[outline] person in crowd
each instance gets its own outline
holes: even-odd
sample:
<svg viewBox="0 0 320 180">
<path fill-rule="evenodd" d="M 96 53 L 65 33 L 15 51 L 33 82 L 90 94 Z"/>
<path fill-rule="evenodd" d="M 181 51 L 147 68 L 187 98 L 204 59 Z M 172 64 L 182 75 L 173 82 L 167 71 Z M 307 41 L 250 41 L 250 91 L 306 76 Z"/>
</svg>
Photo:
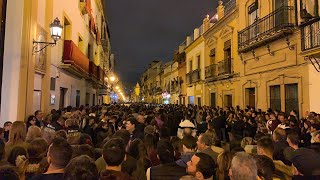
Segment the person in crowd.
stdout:
<svg viewBox="0 0 320 180">
<path fill-rule="evenodd" d="M 274 133 L 273 132 L 278 126 L 281 122 L 275 117 L 277 117 L 275 113 L 273 112 L 272 112 L 269 114 L 270 118 L 267 122 L 267 128 L 270 134 Z"/>
<path fill-rule="evenodd" d="M 71 159 L 73 151 L 72 148 L 66 140 L 61 138 L 54 138 L 48 149 L 47 158 L 49 165 L 48 170 L 44 173 L 33 177 L 32 180 L 48 180 L 53 179 L 51 180 L 58 179 L 62 179 L 63 177 L 64 169 L 67 165 Z"/>
<path fill-rule="evenodd" d="M 27 119 L 26 124 L 28 130 L 30 126 L 36 126 L 36 120 L 34 115 L 30 115 Z"/>
<path fill-rule="evenodd" d="M 231 162 L 233 157 L 233 153 L 226 151 L 224 151 L 218 155 L 217 161 L 216 176 L 217 180 L 229 180 L 229 175 L 228 177 L 230 166 L 231 168 Z"/>
<path fill-rule="evenodd" d="M 100 121 L 95 131 L 96 137 L 96 144 L 98 148 L 99 146 L 100 148 L 101 144 L 105 138 L 112 135 L 112 132 L 110 128 L 109 130 L 109 127 L 108 122 Z"/>
<path fill-rule="evenodd" d="M 157 154 L 156 148 L 158 140 L 154 135 L 150 134 L 147 133 L 146 135 L 145 133 L 144 142 L 147 152 L 148 158 L 151 162 L 152 165 L 155 166 L 159 165 L 160 164 L 160 160 L 158 159 Z M 153 126 L 152 127 L 153 129 Z"/>
<path fill-rule="evenodd" d="M 28 164 L 26 168 L 25 174 L 27 179 L 29 179 L 36 175 L 46 172 L 42 169 L 42 167 L 41 165 L 46 161 L 45 157 L 48 147 L 48 145 L 46 141 L 42 138 L 36 138 L 31 141 L 29 146 L 27 150 L 28 156 Z"/>
<path fill-rule="evenodd" d="M 142 169 L 145 171 L 150 167 L 152 166 L 152 164 L 147 155 L 146 147 L 141 139 L 137 139 L 133 140 L 129 148 L 128 153 L 130 155 L 138 161 L 137 166 L 137 168 Z"/>
<path fill-rule="evenodd" d="M 200 134 L 200 135 L 197 141 L 197 147 L 199 152 L 202 152 L 209 155 L 216 163 L 217 161 L 218 153 L 214 152 L 211 148 L 212 144 L 212 140 L 210 136 L 206 134 Z"/>
<path fill-rule="evenodd" d="M 300 148 L 296 150 L 295 150 L 290 158 L 291 163 L 292 161 L 293 167 L 293 180 L 298 179 L 320 179 L 320 154 L 310 149 L 304 148 Z"/>
<path fill-rule="evenodd" d="M 273 156 L 275 160 L 281 160 L 284 164 L 289 165 L 291 165 L 290 161 L 286 160 L 284 154 L 284 150 L 289 146 L 286 140 L 286 131 L 283 129 L 278 127 L 278 128 L 275 129 L 272 135 L 273 143 L 274 141 L 274 149 Z"/>
<path fill-rule="evenodd" d="M 244 152 L 239 152 L 237 153 L 236 153 L 232 160 L 231 165 L 231 167 L 229 171 L 229 176 L 231 180 L 256 180 L 258 176 L 257 171 L 257 167 L 256 162 L 252 156 Z"/>
<path fill-rule="evenodd" d="M 191 160 L 192 156 L 195 154 L 197 145 L 197 140 L 192 136 L 184 136 L 182 140 L 181 139 L 182 145 L 182 153 L 179 160 L 176 161 L 177 164 L 182 167 L 186 168 L 187 166 L 187 162 Z"/>
<path fill-rule="evenodd" d="M 114 134 L 117 129 L 117 118 L 118 120 L 117 116 L 113 115 L 114 116 L 111 116 L 109 120 L 107 121 L 109 121 L 108 124 L 109 130 L 111 134 Z M 140 132 L 141 132 L 140 128 L 139 131 Z"/>
<path fill-rule="evenodd" d="M 33 139 L 42 137 L 41 130 L 38 126 L 30 126 L 28 129 L 28 131 L 26 135 L 26 142 L 29 143 L 33 140 Z"/>
<path fill-rule="evenodd" d="M 7 159 L 8 163 L 10 163 L 12 165 L 17 167 L 17 160 L 18 156 L 24 156 L 24 158 L 27 158 L 27 153 L 26 149 L 20 146 L 15 146 L 10 152 Z"/>
<path fill-rule="evenodd" d="M 36 123 L 35 122 L 36 126 L 40 127 L 44 126 L 43 121 L 42 123 L 43 119 L 43 115 L 44 115 L 42 111 L 40 110 L 36 110 L 34 114 Z"/>
<path fill-rule="evenodd" d="M 73 158 L 68 164 L 65 168 L 64 172 L 63 177 L 64 180 L 99 180 L 99 174 L 96 166 L 94 162 L 89 156 L 85 155 L 81 155 L 81 156 Z"/>
<path fill-rule="evenodd" d="M 100 174 L 100 179 L 103 180 L 117 179 L 118 180 L 128 180 L 132 179 L 129 175 L 121 171 L 121 167 L 123 162 L 124 162 L 126 154 L 125 151 L 125 145 L 122 139 L 118 138 L 112 138 L 105 144 L 102 151 L 103 157 L 105 161 L 107 166 L 106 167 Z"/>
<path fill-rule="evenodd" d="M 142 132 L 138 131 L 136 128 L 136 127 L 138 123 L 138 121 L 134 118 L 133 117 L 128 119 L 127 118 L 126 125 L 126 130 L 128 130 L 130 134 L 130 139 L 131 143 L 134 139 L 140 138 L 138 139 L 143 139 L 143 135 Z"/>
<path fill-rule="evenodd" d="M 272 160 L 268 157 L 264 155 L 255 155 L 254 158 L 256 162 L 257 166 L 257 172 L 259 179 L 270 180 L 277 179 L 281 179 L 275 175 L 275 166 Z"/>
<path fill-rule="evenodd" d="M 13 123 L 12 124 L 10 132 L 9 137 L 8 143 L 7 141 L 5 148 L 5 152 L 8 154 L 6 155 L 10 154 L 11 149 L 12 149 L 16 146 L 20 146 L 24 148 L 25 149 L 27 149 L 28 145 L 29 144 L 25 142 L 26 138 L 26 126 L 24 122 L 18 121 L 16 121 Z"/>
<path fill-rule="evenodd" d="M 177 131 L 177 136 L 181 139 L 185 136 L 190 135 L 195 136 L 196 134 L 194 130 L 195 128 L 194 122 L 193 124 L 190 119 L 191 119 L 190 115 L 186 115 L 186 119 L 180 122 L 178 132 Z"/>
<path fill-rule="evenodd" d="M 166 179 L 178 179 L 183 176 L 186 175 L 186 169 L 176 164 L 174 160 L 174 150 L 172 145 L 168 141 L 164 140 L 159 140 L 158 144 L 157 145 L 157 151 L 161 164 L 157 166 L 155 166 L 148 168 L 147 173 L 146 171 L 147 180 Z"/>
<path fill-rule="evenodd" d="M 8 121 L 4 123 L 4 138 L 7 143 L 9 139 L 9 133 L 11 129 L 12 123 L 13 122 Z"/>
<path fill-rule="evenodd" d="M 288 144 L 293 150 L 297 150 L 299 148 L 300 138 L 298 133 L 296 132 L 292 132 L 287 135 L 287 140 Z"/>
<path fill-rule="evenodd" d="M 215 175 L 215 164 L 211 157 L 208 155 L 204 153 L 196 153 L 196 154 L 192 156 L 191 160 L 187 163 L 187 173 L 195 177 L 199 180 L 213 180 L 213 176 Z"/>
</svg>

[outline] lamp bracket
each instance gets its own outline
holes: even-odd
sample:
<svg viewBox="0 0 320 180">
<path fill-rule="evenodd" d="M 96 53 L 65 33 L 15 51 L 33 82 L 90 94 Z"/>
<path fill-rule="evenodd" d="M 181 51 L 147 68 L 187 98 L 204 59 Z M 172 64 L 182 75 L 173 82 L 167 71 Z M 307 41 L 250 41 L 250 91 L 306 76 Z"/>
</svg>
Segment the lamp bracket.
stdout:
<svg viewBox="0 0 320 180">
<path fill-rule="evenodd" d="M 33 54 L 41 52 L 43 50 L 49 46 L 55 46 L 56 45 L 56 41 L 52 42 L 47 42 L 37 41 L 33 40 Z M 41 48 L 42 49 L 36 50 L 36 46 L 39 44 L 44 44 L 46 45 Z"/>
</svg>

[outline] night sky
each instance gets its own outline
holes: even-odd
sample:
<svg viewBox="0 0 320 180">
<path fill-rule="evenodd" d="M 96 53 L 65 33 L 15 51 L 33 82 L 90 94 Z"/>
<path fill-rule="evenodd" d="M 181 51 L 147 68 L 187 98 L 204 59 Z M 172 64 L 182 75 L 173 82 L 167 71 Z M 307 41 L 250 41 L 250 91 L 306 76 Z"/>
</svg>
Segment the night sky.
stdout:
<svg viewBox="0 0 320 180">
<path fill-rule="evenodd" d="M 111 36 L 111 47 L 112 51 L 115 55 L 116 63 L 116 70 L 119 75 L 121 80 L 127 85 L 131 86 L 140 81 L 140 76 L 146 69 L 151 61 L 156 60 L 162 60 L 165 62 L 172 60 L 173 54 L 180 44 L 185 40 L 186 36 L 193 33 L 193 29 L 201 25 L 203 19 L 208 14 L 211 16 L 216 12 L 217 0 L 108 0 L 105 7 Z"/>
</svg>

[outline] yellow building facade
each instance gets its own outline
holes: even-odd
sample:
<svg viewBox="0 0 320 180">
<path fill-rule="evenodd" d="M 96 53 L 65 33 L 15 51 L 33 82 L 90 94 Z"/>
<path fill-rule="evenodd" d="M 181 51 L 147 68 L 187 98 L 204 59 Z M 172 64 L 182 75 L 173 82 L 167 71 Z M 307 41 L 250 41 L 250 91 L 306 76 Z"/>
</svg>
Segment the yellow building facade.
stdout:
<svg viewBox="0 0 320 180">
<path fill-rule="evenodd" d="M 108 26 L 104 13 L 102 1 L 98 0 L 74 0 L 70 1 L 56 0 L 27 0 L 23 1 L 11 0 L 6 3 L 6 22 L 3 63 L 3 75 L 1 101 L 1 122 L 8 121 L 24 120 L 26 116 L 33 114 L 35 110 L 41 110 L 47 113 L 52 109 L 59 109 L 70 105 L 74 107 L 87 104 L 92 105 L 103 102 L 103 96 L 99 94 L 99 89 L 104 86 L 104 79 L 105 73 L 110 67 L 109 58 L 111 54 Z M 61 40 L 53 47 L 49 46 L 45 50 L 38 52 L 43 46 L 33 42 L 36 41 L 43 41 L 52 42 L 49 25 L 56 18 L 58 18 L 63 27 Z"/>
</svg>

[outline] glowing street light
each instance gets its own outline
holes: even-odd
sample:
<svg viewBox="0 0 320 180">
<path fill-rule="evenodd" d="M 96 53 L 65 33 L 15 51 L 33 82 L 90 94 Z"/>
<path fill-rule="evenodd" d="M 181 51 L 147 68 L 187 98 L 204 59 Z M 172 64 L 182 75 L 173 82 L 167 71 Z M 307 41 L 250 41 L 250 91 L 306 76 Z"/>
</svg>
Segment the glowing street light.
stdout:
<svg viewBox="0 0 320 180">
<path fill-rule="evenodd" d="M 113 76 L 110 77 L 111 82 L 114 82 L 116 78 Z"/>
<path fill-rule="evenodd" d="M 119 88 L 119 86 L 116 86 L 117 91 Z"/>
</svg>

